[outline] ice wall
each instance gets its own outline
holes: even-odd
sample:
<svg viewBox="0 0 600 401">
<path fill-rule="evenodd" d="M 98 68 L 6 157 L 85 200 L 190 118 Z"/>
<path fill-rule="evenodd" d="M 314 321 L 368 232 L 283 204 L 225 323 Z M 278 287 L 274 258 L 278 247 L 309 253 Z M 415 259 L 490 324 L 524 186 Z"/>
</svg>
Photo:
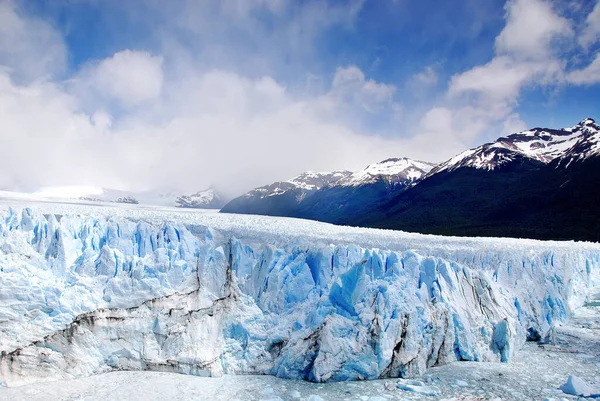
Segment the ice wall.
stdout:
<svg viewBox="0 0 600 401">
<path fill-rule="evenodd" d="M 394 250 L 298 238 L 236 236 L 235 229 L 225 231 L 194 224 L 149 221 L 134 218 L 44 214 L 28 209 L 4 211 L 0 218 L 0 381 L 8 385 L 94 374 L 117 369 L 158 370 L 200 375 L 239 374 L 265 374 L 316 381 L 347 380 L 418 376 L 429 367 L 458 360 L 483 361 L 508 361 L 526 339 L 542 340 L 550 334 L 553 325 L 568 318 L 571 309 L 583 303 L 590 287 L 600 284 L 600 247 L 592 244 L 568 244 L 516 241 L 517 246 L 504 246 L 506 240 L 457 243 L 436 247 L 402 246 L 402 234 Z M 289 230 L 294 231 L 294 221 L 290 219 Z M 432 235 L 424 241 L 437 241 Z"/>
</svg>

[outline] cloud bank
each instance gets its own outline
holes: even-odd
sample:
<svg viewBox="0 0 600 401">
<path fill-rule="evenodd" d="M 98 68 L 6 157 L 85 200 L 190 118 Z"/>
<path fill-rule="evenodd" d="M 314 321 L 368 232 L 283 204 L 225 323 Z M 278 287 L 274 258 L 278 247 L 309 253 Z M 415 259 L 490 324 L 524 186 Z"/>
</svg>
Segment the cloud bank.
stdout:
<svg viewBox="0 0 600 401">
<path fill-rule="evenodd" d="M 42 17 L 29 15 L 17 2 L 0 2 L 0 119 L 3 123 L 0 148 L 7 149 L 0 160 L 0 188 L 25 190 L 54 185 L 89 185 L 126 190 L 168 189 L 192 192 L 215 184 L 230 195 L 310 170 L 359 169 L 372 162 L 399 155 L 439 162 L 474 144 L 493 126 L 506 133 L 526 127 L 516 111 L 521 93 L 528 87 L 588 86 L 600 83 L 600 54 L 590 54 L 600 40 L 599 4 L 590 11 L 580 29 L 544 0 L 511 0 L 506 3 L 506 24 L 496 38 L 493 59 L 452 76 L 428 109 L 421 112 L 420 123 L 407 130 L 402 121 L 411 107 L 399 101 L 404 90 L 428 91 L 441 84 L 440 64 L 429 64 L 404 82 L 381 82 L 352 62 L 339 64 L 327 74 L 311 75 L 319 56 L 315 49 L 321 39 L 333 30 L 352 30 L 365 2 L 356 1 L 345 7 L 318 0 L 300 4 L 281 0 L 183 2 L 165 11 L 164 20 L 152 39 L 154 45 L 118 49 L 105 57 L 88 60 L 70 69 L 66 66 L 70 51 L 63 33 Z M 566 54 L 576 51 L 595 58 L 586 65 L 569 66 Z M 155 16 L 163 2 L 149 2 L 143 13 L 138 9 L 129 12 Z M 222 23 L 235 24 L 235 28 L 225 29 Z"/>
</svg>

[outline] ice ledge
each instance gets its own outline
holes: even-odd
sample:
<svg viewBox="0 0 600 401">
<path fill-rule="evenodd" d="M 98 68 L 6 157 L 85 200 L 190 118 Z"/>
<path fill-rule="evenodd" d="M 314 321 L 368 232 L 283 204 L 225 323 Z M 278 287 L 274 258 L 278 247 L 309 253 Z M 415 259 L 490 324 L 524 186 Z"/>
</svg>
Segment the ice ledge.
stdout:
<svg viewBox="0 0 600 401">
<path fill-rule="evenodd" d="M 236 224 L 246 229 L 217 230 L 198 225 L 120 218 L 43 214 L 33 209 L 7 212 L 0 219 L 0 298 L 1 339 L 0 380 L 11 385 L 37 380 L 83 376 L 116 369 L 164 370 L 190 374 L 257 373 L 317 381 L 369 379 L 383 377 L 410 377 L 420 375 L 429 367 L 457 360 L 508 361 L 526 339 L 545 339 L 556 323 L 568 319 L 571 308 L 584 302 L 589 287 L 599 283 L 600 249 L 590 244 L 564 244 L 521 241 L 521 246 L 505 246 L 507 240 L 466 240 L 461 247 L 439 237 L 424 237 L 439 242 L 413 250 L 391 250 L 347 244 L 325 244 L 292 236 L 286 238 L 252 235 L 243 215 Z M 286 220 L 290 232 L 306 222 L 290 219 Z M 236 240 L 235 231 L 244 237 Z"/>
</svg>

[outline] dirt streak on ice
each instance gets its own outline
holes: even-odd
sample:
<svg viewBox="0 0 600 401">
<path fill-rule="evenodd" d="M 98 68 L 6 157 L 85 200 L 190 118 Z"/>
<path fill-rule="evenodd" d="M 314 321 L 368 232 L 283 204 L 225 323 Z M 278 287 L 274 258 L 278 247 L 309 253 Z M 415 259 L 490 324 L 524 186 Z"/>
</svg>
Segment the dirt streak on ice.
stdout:
<svg viewBox="0 0 600 401">
<path fill-rule="evenodd" d="M 559 388 L 570 375 L 575 375 L 592 384 L 600 378 L 600 308 L 595 300 L 577 310 L 570 324 L 557 328 L 555 345 L 539 345 L 532 342 L 528 343 L 511 363 L 456 362 L 448 365 L 431 368 L 420 380 L 426 386 L 439 391 L 439 395 L 434 397 L 397 389 L 397 379 L 319 384 L 301 381 L 280 379 L 269 376 L 224 376 L 220 378 L 208 378 L 156 372 L 116 372 L 68 381 L 34 384 L 16 388 L 0 389 L 0 400 L 49 400 L 68 399 L 104 401 L 110 399 L 145 400 L 297 400 L 317 401 L 336 400 L 369 401 L 434 399 L 443 400 L 541 400 L 579 399 L 562 392 Z"/>
</svg>

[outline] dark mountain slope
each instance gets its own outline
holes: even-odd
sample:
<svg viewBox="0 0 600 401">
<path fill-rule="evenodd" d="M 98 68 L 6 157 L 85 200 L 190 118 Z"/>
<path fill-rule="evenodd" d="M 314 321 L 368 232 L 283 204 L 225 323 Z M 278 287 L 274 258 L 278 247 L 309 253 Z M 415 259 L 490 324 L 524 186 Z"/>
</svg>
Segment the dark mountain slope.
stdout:
<svg viewBox="0 0 600 401">
<path fill-rule="evenodd" d="M 519 237 L 540 239 L 600 241 L 600 157 L 591 157 L 568 164 L 560 159 L 547 164 L 526 160 L 516 164 L 505 165 L 491 172 L 479 169 L 463 168 L 448 172 L 442 172 L 429 177 L 410 190 L 399 194 L 380 206 L 371 213 L 365 215 L 351 223 L 364 226 L 397 229 L 426 233 L 448 235 Z"/>
<path fill-rule="evenodd" d="M 434 165 L 429 163 L 411 160 L 406 158 L 392 158 L 368 166 L 364 169 L 353 173 L 345 171 L 329 173 L 312 173 L 308 172 L 284 182 L 279 182 L 255 189 L 229 202 L 221 211 L 232 213 L 261 214 L 279 216 L 298 217 L 336 223 L 343 223 L 359 217 L 394 192 L 404 190 L 424 176 Z"/>
</svg>

